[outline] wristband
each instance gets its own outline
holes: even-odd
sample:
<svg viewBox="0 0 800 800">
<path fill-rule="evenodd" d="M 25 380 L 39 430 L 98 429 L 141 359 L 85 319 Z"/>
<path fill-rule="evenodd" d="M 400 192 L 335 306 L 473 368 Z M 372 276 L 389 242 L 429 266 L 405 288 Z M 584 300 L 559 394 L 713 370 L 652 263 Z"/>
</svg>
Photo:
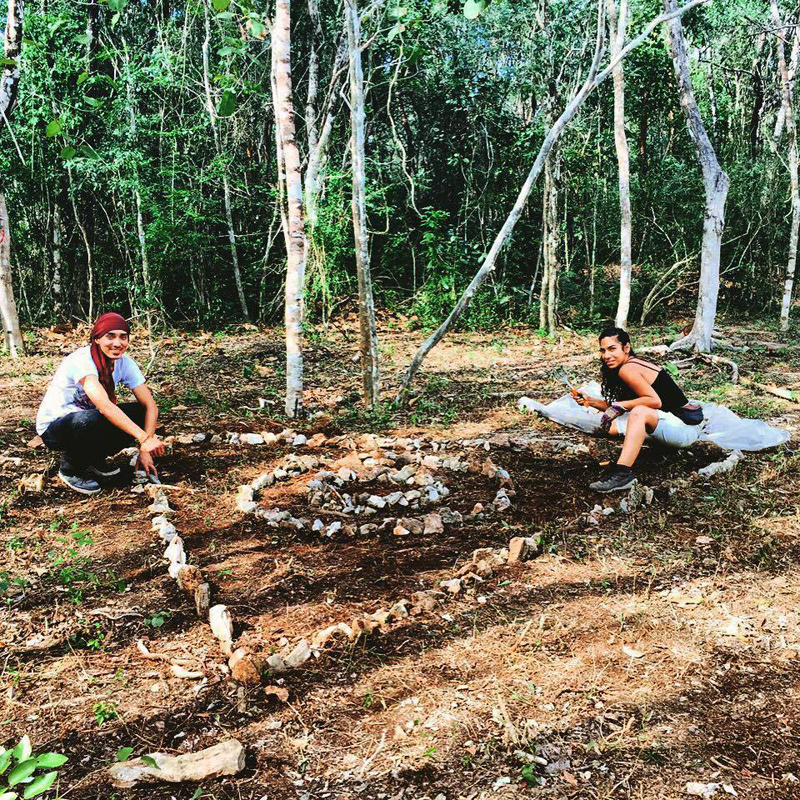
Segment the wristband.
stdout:
<svg viewBox="0 0 800 800">
<path fill-rule="evenodd" d="M 608 431 L 613 420 L 628 412 L 620 403 L 614 402 L 606 409 L 601 418 L 600 424 L 604 431 Z"/>
</svg>

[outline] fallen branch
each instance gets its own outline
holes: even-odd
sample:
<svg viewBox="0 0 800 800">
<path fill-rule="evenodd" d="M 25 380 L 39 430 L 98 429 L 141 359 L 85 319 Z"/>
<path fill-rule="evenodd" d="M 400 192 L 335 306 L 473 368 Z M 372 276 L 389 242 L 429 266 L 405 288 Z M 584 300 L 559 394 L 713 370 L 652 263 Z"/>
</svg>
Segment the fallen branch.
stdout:
<svg viewBox="0 0 800 800">
<path fill-rule="evenodd" d="M 799 399 L 797 393 L 788 389 L 760 383 L 748 378 L 741 378 L 740 381 L 742 385 L 750 386 L 789 402 L 795 403 Z"/>
<path fill-rule="evenodd" d="M 132 610 L 121 610 L 116 614 L 114 615 L 103 609 L 97 609 L 86 612 L 88 616 L 101 616 L 111 621 L 117 621 L 124 618 L 133 617 L 143 617 L 143 614 Z"/>
<path fill-rule="evenodd" d="M 137 641 L 137 649 L 142 656 L 147 659 L 170 662 L 170 658 L 164 654 L 150 652 L 144 643 L 141 639 Z"/>
</svg>

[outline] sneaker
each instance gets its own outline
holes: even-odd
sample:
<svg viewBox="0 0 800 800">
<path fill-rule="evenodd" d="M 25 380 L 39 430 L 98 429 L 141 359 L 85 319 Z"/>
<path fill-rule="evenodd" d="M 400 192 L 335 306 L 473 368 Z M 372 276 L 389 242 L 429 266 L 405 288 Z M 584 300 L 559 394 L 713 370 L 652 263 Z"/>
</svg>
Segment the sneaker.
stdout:
<svg viewBox="0 0 800 800">
<path fill-rule="evenodd" d="M 608 493 L 628 489 L 637 483 L 637 479 L 631 470 L 624 470 L 617 468 L 610 470 L 607 476 L 597 481 L 590 484 L 590 489 L 602 493 Z"/>
<path fill-rule="evenodd" d="M 120 474 L 120 469 L 116 465 L 108 463 L 105 459 L 98 459 L 97 461 L 89 463 L 88 468 L 95 475 L 102 477 L 110 477 Z"/>
<path fill-rule="evenodd" d="M 59 470 L 58 476 L 61 481 L 70 488 L 79 493 L 86 495 L 93 495 L 98 493 L 102 490 L 98 482 L 93 479 L 88 477 L 83 477 L 75 475 L 68 475 Z"/>
</svg>

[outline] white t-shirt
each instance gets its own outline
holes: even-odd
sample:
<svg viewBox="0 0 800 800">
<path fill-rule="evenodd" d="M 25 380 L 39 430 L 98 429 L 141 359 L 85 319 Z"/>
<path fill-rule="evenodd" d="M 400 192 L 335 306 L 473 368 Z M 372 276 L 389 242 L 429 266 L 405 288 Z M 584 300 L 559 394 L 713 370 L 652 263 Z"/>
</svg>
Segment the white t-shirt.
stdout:
<svg viewBox="0 0 800 800">
<path fill-rule="evenodd" d="M 85 392 L 80 382 L 84 378 L 91 375 L 98 377 L 98 370 L 92 359 L 90 346 L 84 346 L 64 358 L 50 383 L 37 413 L 36 426 L 37 433 L 41 435 L 51 422 L 73 412 L 95 409 L 94 405 Z M 126 354 L 114 362 L 113 376 L 115 387 L 121 383 L 132 391 L 145 382 L 145 378 L 135 361 Z"/>
</svg>

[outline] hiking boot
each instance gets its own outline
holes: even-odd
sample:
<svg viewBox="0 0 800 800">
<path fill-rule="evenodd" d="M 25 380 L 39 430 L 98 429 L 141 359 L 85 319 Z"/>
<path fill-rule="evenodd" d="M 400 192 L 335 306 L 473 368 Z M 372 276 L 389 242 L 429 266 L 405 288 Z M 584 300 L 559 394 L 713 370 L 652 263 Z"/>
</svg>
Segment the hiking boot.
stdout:
<svg viewBox="0 0 800 800">
<path fill-rule="evenodd" d="M 604 478 L 590 484 L 590 489 L 602 493 L 607 493 L 625 490 L 637 483 L 637 479 L 629 468 L 613 467 Z"/>
<path fill-rule="evenodd" d="M 76 492 L 86 495 L 93 495 L 99 493 L 101 490 L 99 483 L 92 478 L 66 474 L 62 471 L 59 471 L 58 476 L 63 483 Z"/>
<path fill-rule="evenodd" d="M 88 468 L 93 474 L 102 477 L 110 477 L 120 474 L 120 469 L 116 465 L 109 463 L 104 459 L 97 459 L 97 460 L 89 463 Z"/>
</svg>

